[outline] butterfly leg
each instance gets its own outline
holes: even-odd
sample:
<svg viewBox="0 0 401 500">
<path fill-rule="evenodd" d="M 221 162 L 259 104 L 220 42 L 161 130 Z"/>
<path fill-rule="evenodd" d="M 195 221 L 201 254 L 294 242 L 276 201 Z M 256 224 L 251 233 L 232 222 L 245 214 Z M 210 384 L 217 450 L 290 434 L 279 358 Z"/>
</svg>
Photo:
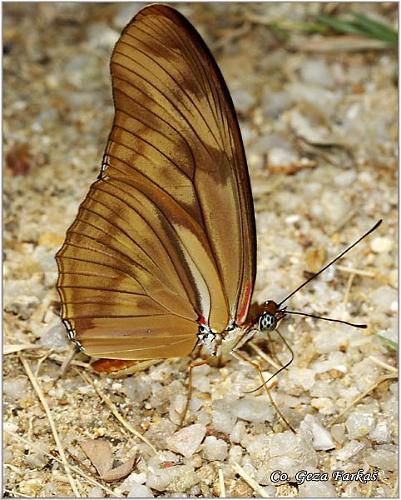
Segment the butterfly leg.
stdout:
<svg viewBox="0 0 401 500">
<path fill-rule="evenodd" d="M 274 401 L 272 396 L 270 390 L 272 384 L 268 387 L 265 380 L 261 369 L 259 364 L 246 358 L 243 354 L 238 351 L 232 350 L 231 354 L 233 357 L 250 365 L 258 372 L 263 387 L 272 405 L 275 409 L 277 413 L 285 423 L 291 431 L 295 433 L 294 429 L 284 416 Z"/>
<path fill-rule="evenodd" d="M 179 426 L 180 428 L 183 426 L 189 407 L 190 402 L 192 397 L 192 370 L 196 367 L 208 364 L 209 361 L 215 357 L 211 356 L 201 361 L 193 361 L 189 363 L 187 370 L 188 381 L 187 392 L 187 397 L 184 409 L 181 415 Z"/>
</svg>

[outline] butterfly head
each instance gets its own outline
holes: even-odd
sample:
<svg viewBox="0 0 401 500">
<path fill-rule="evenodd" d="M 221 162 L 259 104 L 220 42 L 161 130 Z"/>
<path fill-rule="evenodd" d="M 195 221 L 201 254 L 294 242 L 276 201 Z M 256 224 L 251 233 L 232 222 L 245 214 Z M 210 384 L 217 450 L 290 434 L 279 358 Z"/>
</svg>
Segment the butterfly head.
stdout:
<svg viewBox="0 0 401 500">
<path fill-rule="evenodd" d="M 272 331 L 276 329 L 278 323 L 285 315 L 285 308 L 280 309 L 278 304 L 275 302 L 270 300 L 265 303 L 263 312 L 259 317 L 258 321 L 259 331 Z"/>
</svg>

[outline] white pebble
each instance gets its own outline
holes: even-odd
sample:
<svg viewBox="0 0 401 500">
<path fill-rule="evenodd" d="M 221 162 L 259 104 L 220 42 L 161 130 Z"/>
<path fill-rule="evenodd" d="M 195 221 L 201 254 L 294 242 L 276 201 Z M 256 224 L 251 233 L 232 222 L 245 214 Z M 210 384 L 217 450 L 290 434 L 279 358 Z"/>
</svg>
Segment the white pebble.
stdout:
<svg viewBox="0 0 401 500">
<path fill-rule="evenodd" d="M 371 295 L 371 298 L 374 306 L 381 310 L 381 312 L 387 313 L 391 313 L 393 307 L 395 306 L 392 304 L 397 304 L 398 299 L 397 294 L 397 290 L 394 289 L 388 286 L 382 286 L 376 289 Z"/>
<path fill-rule="evenodd" d="M 27 395 L 27 390 L 29 385 L 26 377 L 23 376 L 15 378 L 11 378 L 3 380 L 3 390 L 5 395 L 10 399 L 14 401 L 24 399 Z"/>
<path fill-rule="evenodd" d="M 306 498 L 324 498 L 329 497 L 333 498 L 338 496 L 335 487 L 328 481 L 306 481 L 302 484 L 300 484 L 298 488 L 299 492 L 299 497 Z"/>
<path fill-rule="evenodd" d="M 378 423 L 374 429 L 370 432 L 369 437 L 374 441 L 381 444 L 385 443 L 389 443 L 391 439 L 391 432 L 387 423 L 383 421 Z"/>
<path fill-rule="evenodd" d="M 70 344 L 67 334 L 66 330 L 63 324 L 58 320 L 56 325 L 54 325 L 44 331 L 40 339 L 40 343 L 47 348 L 52 349 L 56 352 L 62 352 L 66 350 Z"/>
<path fill-rule="evenodd" d="M 171 450 L 180 454 L 187 458 L 191 457 L 199 447 L 205 436 L 206 432 L 206 427 L 201 424 L 193 424 L 178 431 L 171 436 L 167 441 L 167 447 Z"/>
<path fill-rule="evenodd" d="M 301 424 L 300 429 L 301 434 L 306 431 L 310 431 L 312 435 L 312 445 L 315 450 L 321 450 L 325 451 L 330 450 L 335 448 L 335 444 L 332 439 L 330 434 L 322 425 L 317 418 L 311 415 L 306 415 L 304 420 Z"/>
<path fill-rule="evenodd" d="M 375 419 L 372 414 L 359 412 L 354 412 L 349 415 L 345 423 L 347 428 L 348 434 L 351 439 L 358 439 L 364 437 L 370 433 L 374 429 L 375 425 Z"/>
<path fill-rule="evenodd" d="M 140 403 L 149 398 L 151 394 L 151 384 L 149 378 L 145 376 L 139 374 L 135 377 L 129 377 L 123 380 L 123 389 L 122 389 L 130 400 L 135 402 Z"/>
<path fill-rule="evenodd" d="M 229 434 L 232 430 L 237 420 L 237 417 L 231 413 L 226 412 L 222 411 L 212 411 L 212 421 L 214 429 L 219 432 L 223 432 Z"/>
<path fill-rule="evenodd" d="M 204 454 L 205 458 L 209 460 L 217 460 L 224 461 L 227 455 L 228 446 L 226 442 L 213 436 L 207 436 L 202 447 Z"/>
<path fill-rule="evenodd" d="M 330 68 L 324 59 L 309 59 L 304 62 L 300 69 L 300 74 L 303 81 L 307 83 L 318 84 L 316 85 L 327 87 L 332 87 L 334 83 Z"/>
<path fill-rule="evenodd" d="M 366 456 L 366 462 L 372 467 L 376 467 L 384 471 L 393 471 L 398 470 L 397 459 L 397 449 L 392 450 L 383 448 L 377 448 L 369 451 Z"/>
<path fill-rule="evenodd" d="M 387 237 L 376 237 L 371 241 L 370 246 L 373 252 L 377 253 L 381 253 L 388 252 L 392 249 L 394 244 L 393 240 Z"/>
<path fill-rule="evenodd" d="M 341 423 L 339 424 L 334 424 L 331 428 L 331 433 L 336 442 L 340 444 L 343 444 L 345 440 L 345 424 Z"/>
<path fill-rule="evenodd" d="M 154 496 L 150 489 L 146 486 L 142 484 L 136 483 L 132 483 L 127 496 L 129 498 L 153 498 Z"/>
<path fill-rule="evenodd" d="M 263 396 L 252 398 L 246 398 L 233 402 L 232 407 L 232 411 L 235 416 L 244 420 L 251 422 L 259 422 L 272 421 L 275 415 L 273 408 L 269 406 L 267 398 Z"/>
<path fill-rule="evenodd" d="M 358 453 L 364 448 L 364 444 L 354 440 L 347 442 L 344 447 L 334 453 L 339 461 L 347 461 L 352 457 Z"/>
</svg>

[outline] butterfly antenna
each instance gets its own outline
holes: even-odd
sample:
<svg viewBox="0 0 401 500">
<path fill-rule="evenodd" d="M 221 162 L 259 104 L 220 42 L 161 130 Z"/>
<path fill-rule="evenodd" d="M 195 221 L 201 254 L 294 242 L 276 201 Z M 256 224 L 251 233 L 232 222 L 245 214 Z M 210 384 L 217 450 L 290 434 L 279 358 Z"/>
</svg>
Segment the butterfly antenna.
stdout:
<svg viewBox="0 0 401 500">
<path fill-rule="evenodd" d="M 306 281 L 303 283 L 286 297 L 278 304 L 279 308 L 291 297 L 311 281 L 322 273 L 329 267 L 342 257 L 371 233 L 377 229 L 382 223 L 382 218 L 377 223 L 357 240 L 326 265 L 319 271 L 313 275 Z M 295 314 L 302 314 L 300 313 L 292 313 Z M 327 318 L 321 318 L 324 319 L 329 319 Z"/>
<path fill-rule="evenodd" d="M 286 309 L 284 314 L 288 314 L 299 315 L 323 320 L 340 323 L 357 328 L 366 329 L 368 325 L 364 324 L 357 324 L 337 319 L 329 318 L 310 314 L 301 312 L 293 311 L 289 311 Z"/>
</svg>

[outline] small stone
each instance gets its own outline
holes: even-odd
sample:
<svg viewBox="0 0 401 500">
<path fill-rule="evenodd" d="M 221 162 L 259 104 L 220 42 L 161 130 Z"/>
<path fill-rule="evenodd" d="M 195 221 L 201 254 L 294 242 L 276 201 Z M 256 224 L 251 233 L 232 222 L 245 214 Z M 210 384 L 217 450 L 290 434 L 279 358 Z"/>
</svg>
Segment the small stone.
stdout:
<svg viewBox="0 0 401 500">
<path fill-rule="evenodd" d="M 102 488 L 98 487 L 94 487 L 89 491 L 88 498 L 104 498 L 104 491 Z"/>
<path fill-rule="evenodd" d="M 213 436 L 207 436 L 202 447 L 205 458 L 209 460 L 217 460 L 224 461 L 227 455 L 228 446 L 226 442 Z"/>
<path fill-rule="evenodd" d="M 40 339 L 40 343 L 47 348 L 52 349 L 56 352 L 62 352 L 66 350 L 71 344 L 68 338 L 64 325 L 59 321 L 57 321 L 57 324 L 52 326 L 44 331 Z"/>
<path fill-rule="evenodd" d="M 198 483 L 200 479 L 192 467 L 185 465 L 180 465 L 162 469 L 155 469 L 149 476 L 146 485 L 147 487 L 159 491 L 180 492 L 184 492 Z"/>
<path fill-rule="evenodd" d="M 321 424 L 317 418 L 310 415 L 306 415 L 304 420 L 301 424 L 300 429 L 301 434 L 306 431 L 309 431 L 312 435 L 312 445 L 315 450 L 322 450 L 327 451 L 335 448 L 335 444 L 332 439 L 330 434 Z"/>
<path fill-rule="evenodd" d="M 331 70 L 324 59 L 310 59 L 305 61 L 300 70 L 300 74 L 303 81 L 310 84 L 316 84 L 321 86 L 331 88 L 334 84 L 334 80 L 332 75 Z"/>
<path fill-rule="evenodd" d="M 398 297 L 397 290 L 392 288 L 388 286 L 382 286 L 375 290 L 370 295 L 373 304 L 372 305 L 376 307 L 384 313 L 390 314 L 394 308 L 394 304 L 396 307 L 398 302 Z"/>
<path fill-rule="evenodd" d="M 24 376 L 20 376 L 22 377 L 10 378 L 3 380 L 3 391 L 7 398 L 13 401 L 22 400 L 26 398 L 28 394 L 28 388 L 29 386 L 27 378 Z"/>
<path fill-rule="evenodd" d="M 135 377 L 129 377 L 124 379 L 122 383 L 123 385 L 123 390 L 129 399 L 138 403 L 142 402 L 149 398 L 151 394 L 151 383 L 148 377 L 139 374 Z"/>
<path fill-rule="evenodd" d="M 249 112 L 255 103 L 255 99 L 254 95 L 245 90 L 241 89 L 235 89 L 231 91 L 231 96 L 236 109 L 240 113 L 245 114 Z"/>
<path fill-rule="evenodd" d="M 145 485 L 133 482 L 131 485 L 130 489 L 129 489 L 127 497 L 130 498 L 153 498 L 154 496 L 150 489 L 146 486 Z"/>
<path fill-rule="evenodd" d="M 394 245 L 394 241 L 391 239 L 387 237 L 376 237 L 371 241 L 370 246 L 373 252 L 378 253 L 382 253 L 391 251 Z"/>
<path fill-rule="evenodd" d="M 238 418 L 251 422 L 257 422 L 262 423 L 266 421 L 270 421 L 270 422 L 274 419 L 275 413 L 272 407 L 268 405 L 265 395 L 253 398 L 246 398 L 233 402 L 232 407 L 232 411 L 234 415 Z"/>
<path fill-rule="evenodd" d="M 374 418 L 371 414 L 367 413 L 358 412 L 354 412 L 349 415 L 345 423 L 347 428 L 348 436 L 352 439 L 358 439 L 364 437 L 370 433 L 374 428 L 376 423 Z"/>
<path fill-rule="evenodd" d="M 383 448 L 377 448 L 369 451 L 366 455 L 366 462 L 372 467 L 376 467 L 384 471 L 394 471 L 398 469 L 397 460 L 397 453 L 396 449 L 392 450 Z"/>
<path fill-rule="evenodd" d="M 193 424 L 178 431 L 171 436 L 167 441 L 167 447 L 171 450 L 180 454 L 187 458 L 191 457 L 199 447 L 205 436 L 206 432 L 206 427 L 201 424 Z"/>
<path fill-rule="evenodd" d="M 357 454 L 364 448 L 364 444 L 354 440 L 347 442 L 344 447 L 339 450 L 335 452 L 335 454 L 338 460 L 344 462 L 348 461 L 349 459 Z"/>
<path fill-rule="evenodd" d="M 370 432 L 369 437 L 374 441 L 379 444 L 388 443 L 391 441 L 391 432 L 389 427 L 387 423 L 385 422 L 379 422 L 374 429 Z"/>
<path fill-rule="evenodd" d="M 333 498 L 338 496 L 335 487 L 328 481 L 306 481 L 298 486 L 299 497 L 306 498 L 324 498 L 329 497 Z"/>
<path fill-rule="evenodd" d="M 345 440 L 345 424 L 341 423 L 339 424 L 334 424 L 331 428 L 331 433 L 335 441 L 340 444 L 343 444 Z"/>
</svg>

